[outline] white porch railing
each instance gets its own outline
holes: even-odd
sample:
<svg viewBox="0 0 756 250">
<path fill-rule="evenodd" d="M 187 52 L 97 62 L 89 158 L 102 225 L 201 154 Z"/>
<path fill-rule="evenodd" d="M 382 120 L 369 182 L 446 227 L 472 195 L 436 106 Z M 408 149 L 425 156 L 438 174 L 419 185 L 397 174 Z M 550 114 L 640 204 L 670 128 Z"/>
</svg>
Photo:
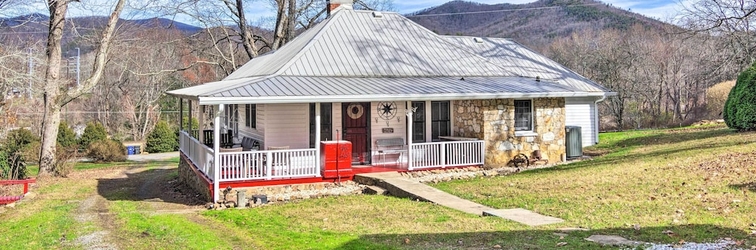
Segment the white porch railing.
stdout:
<svg viewBox="0 0 756 250">
<path fill-rule="evenodd" d="M 219 179 L 221 181 L 268 180 L 275 179 L 316 177 L 321 175 L 317 163 L 316 149 L 295 149 L 290 150 L 247 151 L 243 152 L 219 152 L 219 158 L 217 162 L 220 168 Z M 198 168 L 209 179 L 214 181 L 214 155 L 212 149 L 201 143 L 186 132 L 182 131 L 179 138 L 180 144 L 180 149 Z"/>
<path fill-rule="evenodd" d="M 214 158 L 213 149 L 208 147 L 200 142 L 185 131 L 181 131 L 179 135 L 180 150 L 196 165 L 201 172 L 205 174 L 208 179 L 213 180 L 214 174 L 214 170 L 213 166 Z"/>
<path fill-rule="evenodd" d="M 428 168 L 439 168 L 461 166 L 465 166 L 480 165 L 484 164 L 484 153 L 485 155 L 484 141 L 479 140 L 477 141 L 452 141 L 425 143 L 416 143 L 411 145 L 411 158 L 412 164 L 409 170 Z"/>
<path fill-rule="evenodd" d="M 256 151 L 234 152 L 223 152 L 219 153 L 220 174 L 220 181 L 267 180 L 285 178 L 293 178 L 314 177 L 319 176 L 320 172 L 317 165 L 316 149 L 297 149 L 293 150 L 278 150 Z"/>
</svg>

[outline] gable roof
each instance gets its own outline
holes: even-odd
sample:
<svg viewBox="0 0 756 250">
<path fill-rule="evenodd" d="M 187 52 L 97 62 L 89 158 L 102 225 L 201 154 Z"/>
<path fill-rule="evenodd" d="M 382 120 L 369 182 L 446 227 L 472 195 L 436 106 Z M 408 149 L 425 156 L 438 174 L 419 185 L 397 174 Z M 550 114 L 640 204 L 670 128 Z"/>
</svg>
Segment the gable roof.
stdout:
<svg viewBox="0 0 756 250">
<path fill-rule="evenodd" d="M 602 96 L 608 91 L 596 84 L 570 84 L 558 81 L 536 81 L 526 68 L 518 68 L 517 62 L 504 63 L 496 55 L 507 56 L 512 53 L 481 53 L 480 48 L 465 43 L 462 38 L 440 36 L 397 13 L 382 13 L 380 17 L 373 12 L 342 9 L 277 50 L 254 58 L 223 80 L 167 92 L 172 95 L 195 100 L 202 104 L 240 103 L 303 102 L 338 100 L 351 100 L 368 101 L 400 96 L 406 99 L 440 100 L 454 98 L 468 99 L 473 98 L 479 99 L 496 97 L 505 98 L 584 96 Z M 462 78 L 477 80 L 473 81 L 458 81 Z"/>
</svg>

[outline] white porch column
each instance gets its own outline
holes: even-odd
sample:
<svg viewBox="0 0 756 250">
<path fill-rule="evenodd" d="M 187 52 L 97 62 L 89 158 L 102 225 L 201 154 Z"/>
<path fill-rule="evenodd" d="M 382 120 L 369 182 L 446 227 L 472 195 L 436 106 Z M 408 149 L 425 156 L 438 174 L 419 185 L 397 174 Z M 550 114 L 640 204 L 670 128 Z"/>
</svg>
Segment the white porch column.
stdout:
<svg viewBox="0 0 756 250">
<path fill-rule="evenodd" d="M 202 105 L 198 105 L 199 110 L 198 115 L 199 125 L 197 137 L 198 137 L 198 141 L 202 144 L 204 144 L 205 140 L 203 131 L 205 127 L 204 109 L 207 109 L 206 105 L 203 109 Z"/>
<path fill-rule="evenodd" d="M 412 106 L 411 101 L 407 101 L 405 105 L 406 109 L 407 123 L 407 160 L 408 170 L 413 170 L 413 153 L 412 149 L 413 133 L 413 112 L 415 111 L 413 107 Z"/>
<path fill-rule="evenodd" d="M 321 164 L 320 157 L 321 151 L 320 147 L 321 133 L 321 103 L 317 102 L 316 104 L 315 102 L 315 143 L 314 145 L 316 149 L 315 162 L 316 160 L 316 176 L 319 177 L 321 176 Z"/>
<path fill-rule="evenodd" d="M 219 164 L 220 157 L 219 153 L 220 149 L 220 125 L 221 121 L 220 114 L 224 113 L 225 104 L 219 104 L 217 112 L 214 115 L 213 141 L 214 159 L 213 183 L 214 197 L 214 202 L 217 202 L 219 199 L 219 194 L 220 190 L 219 186 L 220 166 L 220 162 Z"/>
<path fill-rule="evenodd" d="M 184 131 L 183 119 L 184 117 L 184 102 L 183 98 L 179 98 L 179 119 L 178 117 L 179 123 L 179 131 Z M 191 129 L 191 126 L 190 127 Z"/>
<path fill-rule="evenodd" d="M 188 112 L 189 128 L 188 130 L 190 135 L 194 137 L 195 135 L 194 133 L 193 135 L 193 126 L 192 128 L 193 113 L 192 102 L 189 98 L 188 103 Z M 199 140 L 199 138 L 194 138 L 197 139 Z M 196 136 L 199 137 L 197 134 Z"/>
</svg>

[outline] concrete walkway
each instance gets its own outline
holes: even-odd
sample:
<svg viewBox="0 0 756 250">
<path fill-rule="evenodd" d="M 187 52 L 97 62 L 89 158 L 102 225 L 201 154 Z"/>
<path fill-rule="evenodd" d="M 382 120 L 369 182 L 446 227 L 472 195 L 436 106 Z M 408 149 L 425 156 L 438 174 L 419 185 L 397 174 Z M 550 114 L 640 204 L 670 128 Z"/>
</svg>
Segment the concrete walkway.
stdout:
<svg viewBox="0 0 756 250">
<path fill-rule="evenodd" d="M 414 180 L 403 177 L 398 172 L 386 172 L 384 173 L 358 174 L 355 180 L 359 182 L 369 182 L 387 190 L 389 194 L 399 197 L 415 199 L 430 202 L 468 213 L 478 215 L 495 216 L 511 220 L 531 226 L 537 226 L 564 222 L 562 219 L 541 215 L 531 211 L 523 209 L 496 209 L 479 204 L 447 193 Z"/>
</svg>

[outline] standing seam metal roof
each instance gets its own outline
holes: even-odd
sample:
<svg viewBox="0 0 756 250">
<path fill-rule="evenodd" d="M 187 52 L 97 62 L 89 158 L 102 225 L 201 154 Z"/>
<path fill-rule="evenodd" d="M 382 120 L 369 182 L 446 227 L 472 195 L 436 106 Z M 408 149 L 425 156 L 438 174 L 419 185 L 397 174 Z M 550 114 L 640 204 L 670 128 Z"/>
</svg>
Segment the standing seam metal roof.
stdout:
<svg viewBox="0 0 756 250">
<path fill-rule="evenodd" d="M 539 54 L 516 42 L 509 39 L 501 38 L 476 38 L 483 42 L 476 42 L 474 37 L 462 36 L 446 36 L 445 38 L 449 40 L 463 45 L 470 50 L 487 58 L 499 66 L 524 77 L 539 78 L 560 83 L 582 90 L 588 91 L 609 92 L 609 90 L 597 83 L 580 75 L 560 64 L 544 56 Z"/>
<path fill-rule="evenodd" d="M 202 105 L 204 98 L 220 103 L 222 98 L 255 102 L 259 99 L 286 98 L 291 102 L 309 102 L 308 98 L 296 99 L 297 97 L 360 96 L 367 98 L 385 98 L 385 95 L 432 98 L 455 96 L 459 98 L 498 95 L 514 96 L 518 95 L 559 96 L 602 95 L 608 93 L 607 89 L 524 47 L 509 40 L 487 38 L 483 44 L 477 43 L 470 37 L 458 37 L 440 36 L 397 13 L 385 13 L 378 19 L 369 11 L 340 10 L 321 23 L 303 33 L 283 47 L 253 59 L 223 80 L 167 92 L 173 95 L 199 100 Z M 519 76 L 539 77 L 553 81 L 537 81 Z"/>
</svg>

